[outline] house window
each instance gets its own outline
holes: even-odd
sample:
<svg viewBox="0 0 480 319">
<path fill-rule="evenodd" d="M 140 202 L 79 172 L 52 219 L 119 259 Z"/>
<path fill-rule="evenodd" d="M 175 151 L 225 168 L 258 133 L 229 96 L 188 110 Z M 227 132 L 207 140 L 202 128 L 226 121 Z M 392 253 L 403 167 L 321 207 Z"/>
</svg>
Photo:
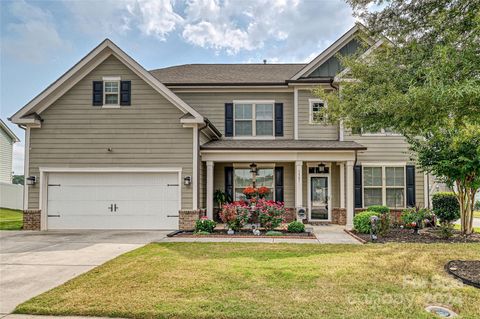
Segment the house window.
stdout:
<svg viewBox="0 0 480 319">
<path fill-rule="evenodd" d="M 235 200 L 241 200 L 245 199 L 245 195 L 243 195 L 243 189 L 248 186 L 252 186 L 252 173 L 250 172 L 250 168 L 234 168 L 234 180 Z M 256 187 L 265 186 L 271 190 L 269 194 L 266 198 L 269 199 L 273 199 L 274 189 L 274 168 L 259 168 L 257 171 L 256 183 Z"/>
<path fill-rule="evenodd" d="M 234 135 L 237 137 L 252 136 L 256 136 L 260 137 L 265 136 L 273 136 L 274 132 L 274 102 L 260 102 L 256 103 L 238 102 L 234 104 L 234 121 L 235 125 L 234 130 Z"/>
<path fill-rule="evenodd" d="M 377 167 L 367 167 L 369 166 L 363 168 L 363 182 L 364 204 L 365 207 L 376 205 L 384 205 L 393 208 L 401 208 L 405 207 L 405 167 L 401 166 L 397 167 L 387 167 L 383 166 Z"/>
<path fill-rule="evenodd" d="M 361 135 L 364 136 L 401 136 L 401 134 L 397 133 L 390 128 L 387 128 L 383 129 L 383 128 L 377 131 L 370 132 L 363 129 L 361 129 Z"/>
<path fill-rule="evenodd" d="M 309 123 L 312 124 L 322 124 L 325 122 L 324 111 L 325 105 L 323 101 L 318 99 L 309 99 L 310 109 L 310 118 Z"/>
<path fill-rule="evenodd" d="M 104 90 L 103 95 L 104 93 L 104 105 L 113 106 L 117 106 L 119 105 L 120 81 L 118 80 L 104 80 L 104 84 L 103 86 Z"/>
</svg>

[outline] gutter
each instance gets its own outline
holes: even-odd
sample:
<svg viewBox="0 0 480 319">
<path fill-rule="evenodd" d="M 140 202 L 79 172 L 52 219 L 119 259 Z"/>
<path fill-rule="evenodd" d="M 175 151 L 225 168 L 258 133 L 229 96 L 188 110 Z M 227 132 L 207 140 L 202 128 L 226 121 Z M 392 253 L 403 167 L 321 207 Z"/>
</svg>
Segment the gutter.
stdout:
<svg viewBox="0 0 480 319">
<path fill-rule="evenodd" d="M 200 128 L 199 131 L 200 132 L 205 129 L 208 128 L 212 131 L 217 138 L 220 139 L 222 135 L 220 131 L 218 131 L 218 129 L 206 118 L 204 118 L 204 123 L 205 125 Z"/>
</svg>

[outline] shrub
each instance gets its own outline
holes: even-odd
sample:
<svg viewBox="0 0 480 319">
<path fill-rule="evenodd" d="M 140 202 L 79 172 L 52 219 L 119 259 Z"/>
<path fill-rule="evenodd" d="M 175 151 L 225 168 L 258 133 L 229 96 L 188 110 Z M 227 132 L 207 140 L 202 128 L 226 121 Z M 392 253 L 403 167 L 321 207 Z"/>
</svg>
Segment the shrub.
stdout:
<svg viewBox="0 0 480 319">
<path fill-rule="evenodd" d="M 386 206 L 378 205 L 374 205 L 367 208 L 367 211 L 375 212 L 379 213 L 380 221 L 380 226 L 378 230 L 379 234 L 383 236 L 387 234 L 390 228 L 390 209 Z"/>
<path fill-rule="evenodd" d="M 452 223 L 443 223 L 440 225 L 439 232 L 441 238 L 447 239 L 453 236 L 453 231 L 454 227 Z"/>
<path fill-rule="evenodd" d="M 206 217 L 202 217 L 202 218 L 196 221 L 195 228 L 195 232 L 198 233 L 203 232 L 212 233 L 214 230 L 217 224 L 215 221 L 211 220 L 210 220 Z"/>
<path fill-rule="evenodd" d="M 474 205 L 474 210 L 479 211 L 480 211 L 480 200 L 477 200 Z"/>
<path fill-rule="evenodd" d="M 279 231 L 275 231 L 271 230 L 266 232 L 266 236 L 282 236 L 283 234 L 283 233 Z"/>
<path fill-rule="evenodd" d="M 381 215 L 380 214 L 376 212 L 366 211 L 356 214 L 353 221 L 355 230 L 361 233 L 370 233 L 371 227 L 370 218 L 371 216 L 375 216 L 379 217 Z"/>
<path fill-rule="evenodd" d="M 283 203 L 271 201 L 271 200 L 260 199 L 256 202 L 255 209 L 255 213 L 258 217 L 261 226 L 268 230 L 272 230 L 278 227 L 283 222 L 286 211 L 284 207 Z"/>
<path fill-rule="evenodd" d="M 387 206 L 377 205 L 372 205 L 374 206 L 369 206 L 367 209 L 367 211 L 375 212 L 383 214 L 389 213 L 390 211 L 390 210 Z"/>
<path fill-rule="evenodd" d="M 296 221 L 292 221 L 294 222 L 289 223 L 287 228 L 288 232 L 295 233 L 303 233 L 305 230 L 305 226 L 302 222 Z"/>
<path fill-rule="evenodd" d="M 454 193 L 448 192 L 440 192 L 434 194 L 432 198 L 432 204 L 433 210 L 436 215 L 439 219 L 441 223 L 448 223 L 456 220 L 460 218 L 460 207 L 457 199 Z"/>
<path fill-rule="evenodd" d="M 418 228 L 423 228 L 425 223 L 425 219 L 432 220 L 434 219 L 432 212 L 429 210 L 424 208 L 418 209 L 420 208 L 410 208 L 403 210 L 403 211 L 400 218 L 404 226 L 408 228 L 413 228 L 418 225 Z"/>
<path fill-rule="evenodd" d="M 225 223 L 231 230 L 237 231 L 241 229 L 248 221 L 250 217 L 250 207 L 244 202 L 235 202 L 223 205 L 219 216 L 223 223 Z"/>
</svg>

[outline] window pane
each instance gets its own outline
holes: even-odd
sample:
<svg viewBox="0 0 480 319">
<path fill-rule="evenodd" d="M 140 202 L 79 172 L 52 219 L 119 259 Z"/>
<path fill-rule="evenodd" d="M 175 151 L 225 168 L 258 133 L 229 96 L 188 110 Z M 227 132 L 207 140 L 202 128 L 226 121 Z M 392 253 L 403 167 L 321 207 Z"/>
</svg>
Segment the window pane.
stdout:
<svg viewBox="0 0 480 319">
<path fill-rule="evenodd" d="M 252 105 L 250 104 L 235 104 L 235 119 L 252 119 Z"/>
<path fill-rule="evenodd" d="M 273 121 L 256 121 L 256 135 L 259 136 L 272 136 L 273 134 Z"/>
<path fill-rule="evenodd" d="M 252 182 L 252 174 L 250 173 L 250 169 L 236 169 L 234 170 L 235 180 L 235 187 L 237 188 L 241 188 L 243 189 L 244 187 L 251 186 Z"/>
<path fill-rule="evenodd" d="M 273 104 L 257 104 L 256 107 L 256 120 L 273 120 Z"/>
<path fill-rule="evenodd" d="M 387 188 L 386 191 L 386 205 L 393 208 L 400 207 L 404 207 L 404 189 L 400 189 L 396 188 L 392 189 L 393 188 Z"/>
<path fill-rule="evenodd" d="M 380 167 L 364 167 L 364 186 L 382 186 L 382 168 Z"/>
<path fill-rule="evenodd" d="M 243 121 L 235 121 L 235 135 L 238 136 L 252 136 L 252 121 L 245 121 L 241 120 Z"/>
<path fill-rule="evenodd" d="M 268 187 L 272 190 L 273 190 L 274 184 L 274 170 L 272 169 L 258 169 L 257 174 L 256 181 L 256 185 L 259 186 L 264 186 Z"/>
<path fill-rule="evenodd" d="M 105 82 L 105 92 L 116 93 L 118 92 L 118 82 Z"/>
<path fill-rule="evenodd" d="M 113 105 L 117 105 L 118 103 L 118 95 L 116 94 L 106 94 L 105 99 L 105 104 Z"/>
<path fill-rule="evenodd" d="M 364 206 L 366 207 L 374 205 L 382 205 L 382 189 L 380 188 L 364 188 Z"/>
<path fill-rule="evenodd" d="M 386 170 L 386 185 L 389 186 L 404 186 L 404 167 L 386 167 L 385 172 Z"/>
</svg>

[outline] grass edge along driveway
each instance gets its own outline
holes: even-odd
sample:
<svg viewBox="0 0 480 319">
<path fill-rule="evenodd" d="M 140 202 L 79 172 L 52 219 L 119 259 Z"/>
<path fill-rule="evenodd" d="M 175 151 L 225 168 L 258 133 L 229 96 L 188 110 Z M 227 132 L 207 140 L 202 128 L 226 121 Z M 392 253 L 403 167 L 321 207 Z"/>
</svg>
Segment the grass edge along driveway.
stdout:
<svg viewBox="0 0 480 319">
<path fill-rule="evenodd" d="M 433 318 L 423 310 L 426 305 L 433 303 L 446 304 L 465 318 L 473 318 L 477 315 L 480 293 L 474 287 L 464 286 L 443 272 L 443 265 L 450 259 L 478 259 L 480 255 L 480 244 L 413 244 L 341 245 L 210 243 L 161 243 L 150 244 L 116 258 L 97 268 L 18 306 L 15 313 L 23 313 L 51 315 L 78 315 L 147 318 L 403 318 Z"/>
</svg>

